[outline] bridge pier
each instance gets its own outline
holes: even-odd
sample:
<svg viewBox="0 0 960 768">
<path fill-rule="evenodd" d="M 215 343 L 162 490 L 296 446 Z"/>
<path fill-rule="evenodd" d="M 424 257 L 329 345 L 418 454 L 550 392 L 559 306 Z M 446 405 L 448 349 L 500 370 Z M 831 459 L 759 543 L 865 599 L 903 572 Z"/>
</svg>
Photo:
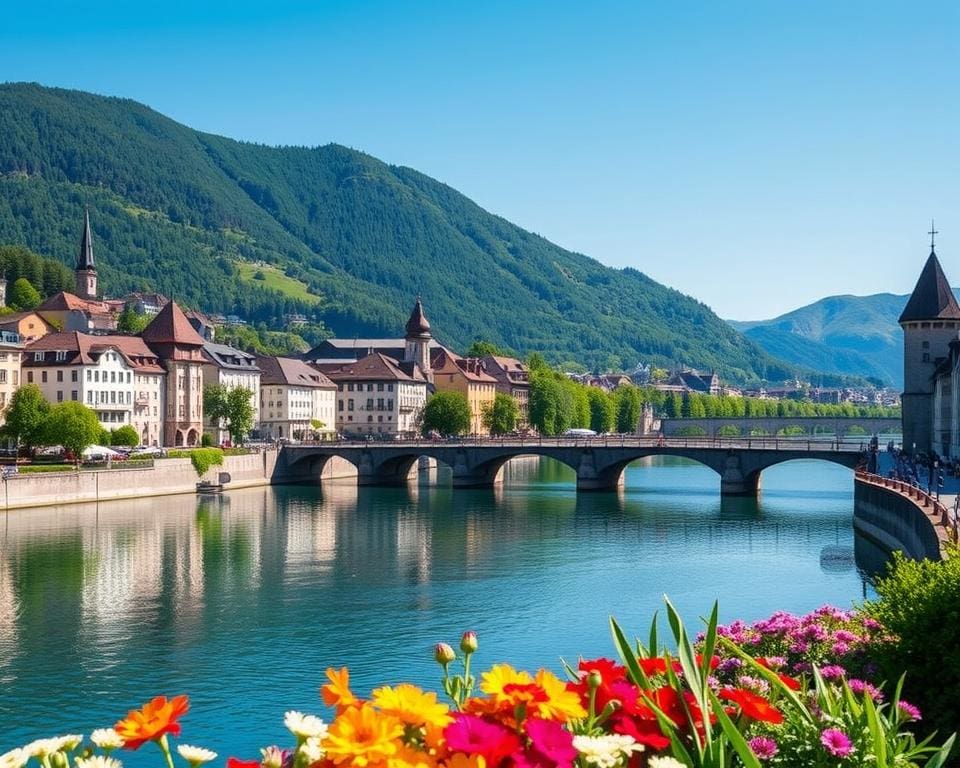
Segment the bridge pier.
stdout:
<svg viewBox="0 0 960 768">
<path fill-rule="evenodd" d="M 760 471 L 749 472 L 745 470 L 742 464 L 742 457 L 740 453 L 730 452 L 726 457 L 720 473 L 721 477 L 720 490 L 721 496 L 755 496 L 759 493 L 760 477 Z"/>
<path fill-rule="evenodd" d="M 576 472 L 576 486 L 578 491 L 615 491 L 624 484 L 622 467 L 597 469 L 594 452 L 586 449 L 581 456 Z"/>
</svg>

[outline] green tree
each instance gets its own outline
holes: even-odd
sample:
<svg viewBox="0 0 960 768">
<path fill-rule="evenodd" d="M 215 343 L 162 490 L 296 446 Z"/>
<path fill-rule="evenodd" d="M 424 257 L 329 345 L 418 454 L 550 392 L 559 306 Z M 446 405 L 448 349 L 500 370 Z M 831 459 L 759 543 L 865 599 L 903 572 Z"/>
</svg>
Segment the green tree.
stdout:
<svg viewBox="0 0 960 768">
<path fill-rule="evenodd" d="M 118 446 L 135 447 L 139 445 L 140 441 L 137 431 L 132 425 L 123 425 L 111 433 L 110 438 L 110 444 L 114 446 Z"/>
<path fill-rule="evenodd" d="M 141 334 L 152 319 L 145 314 L 135 312 L 132 307 L 125 307 L 118 317 L 117 326 L 119 332 L 133 334 Z"/>
<path fill-rule="evenodd" d="M 67 401 L 52 407 L 44 425 L 45 442 L 49 444 L 60 444 L 79 461 L 84 450 L 100 438 L 101 426 L 94 411 L 81 403 L 73 401 Z"/>
<path fill-rule="evenodd" d="M 255 411 L 251 400 L 253 393 L 250 389 L 243 387 L 230 387 L 220 384 L 206 386 L 204 393 L 204 410 L 207 416 L 215 423 L 226 429 L 230 435 L 231 442 L 235 444 L 241 444 L 253 426 L 254 416 Z"/>
<path fill-rule="evenodd" d="M 570 427 L 572 422 L 573 402 L 570 393 L 556 373 L 546 368 L 531 370 L 530 382 L 529 407 L 530 422 L 542 435 L 553 436 L 561 434 Z"/>
<path fill-rule="evenodd" d="M 445 436 L 464 434 L 469 431 L 471 423 L 471 412 L 469 403 L 465 395 L 459 392 L 449 391 L 435 393 L 429 397 L 424 408 L 422 420 L 422 430 L 425 435 L 433 431 Z"/>
<path fill-rule="evenodd" d="M 642 412 L 642 402 L 639 390 L 632 386 L 622 386 L 615 389 L 617 431 L 621 433 L 632 433 L 636 432 Z"/>
<path fill-rule="evenodd" d="M 588 395 L 590 410 L 590 421 L 589 428 L 600 434 L 612 432 L 616 429 L 617 404 L 614 396 L 595 386 L 588 389 Z"/>
<path fill-rule="evenodd" d="M 5 413 L 5 424 L 3 428 L 3 435 L 32 451 L 37 446 L 43 444 L 46 420 L 51 407 L 36 384 L 27 384 L 19 388 L 13 395 Z"/>
<path fill-rule="evenodd" d="M 9 298 L 9 304 L 16 309 L 23 311 L 35 309 L 42 302 L 42 297 L 30 281 L 25 278 L 21 277 L 14 282 L 11 288 Z"/>
<path fill-rule="evenodd" d="M 519 417 L 519 407 L 515 398 L 504 393 L 497 393 L 493 403 L 485 406 L 482 415 L 483 424 L 492 435 L 503 435 L 514 431 Z"/>
<path fill-rule="evenodd" d="M 478 339 L 473 341 L 465 354 L 468 357 L 502 356 L 506 354 L 504 350 L 491 342 Z"/>
</svg>

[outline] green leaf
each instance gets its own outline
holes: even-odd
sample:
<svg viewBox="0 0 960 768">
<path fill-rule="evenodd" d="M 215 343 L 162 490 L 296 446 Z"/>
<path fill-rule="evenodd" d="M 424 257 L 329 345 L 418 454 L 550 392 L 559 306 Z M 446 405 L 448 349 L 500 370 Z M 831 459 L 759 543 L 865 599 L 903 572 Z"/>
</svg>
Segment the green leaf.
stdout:
<svg viewBox="0 0 960 768">
<path fill-rule="evenodd" d="M 925 768 L 942 768 L 945 764 L 952 750 L 956 736 L 954 732 L 944 744 L 925 764 Z"/>
<path fill-rule="evenodd" d="M 753 753 L 743 736 L 727 714 L 715 693 L 708 687 L 708 693 L 711 706 L 725 736 L 739 757 L 745 768 L 761 768 L 760 760 Z"/>
<path fill-rule="evenodd" d="M 632 646 L 614 618 L 610 617 L 609 622 L 615 645 L 628 671 L 630 677 L 633 682 L 643 688 L 647 689 L 651 687 L 649 680 L 637 662 Z"/>
</svg>

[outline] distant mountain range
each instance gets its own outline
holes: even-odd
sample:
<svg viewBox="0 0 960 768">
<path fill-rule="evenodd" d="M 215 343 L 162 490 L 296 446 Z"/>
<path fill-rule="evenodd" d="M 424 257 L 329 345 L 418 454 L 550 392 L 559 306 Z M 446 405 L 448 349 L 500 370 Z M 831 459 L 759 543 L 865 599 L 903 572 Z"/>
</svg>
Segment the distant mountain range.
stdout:
<svg viewBox="0 0 960 768">
<path fill-rule="evenodd" d="M 102 289 L 115 296 L 133 290 L 158 290 L 193 308 L 240 316 L 276 327 L 288 313 L 316 316 L 339 336 L 394 336 L 400 331 L 416 296 L 421 294 L 437 338 L 461 350 L 480 338 L 524 354 L 539 350 L 551 361 L 575 361 L 603 369 L 630 369 L 638 360 L 669 366 L 684 364 L 738 381 L 781 380 L 797 373 L 720 319 L 706 305 L 654 281 L 636 269 L 611 269 L 584 255 L 567 251 L 484 210 L 455 190 L 412 169 L 390 165 L 344 146 L 274 147 L 245 143 L 193 130 L 133 101 L 29 84 L 0 84 L 0 243 L 18 244 L 71 265 L 76 256 L 84 206 L 89 204 Z"/>
<path fill-rule="evenodd" d="M 728 321 L 731 326 L 739 330 L 773 356 L 808 370 L 819 370 L 836 374 L 870 376 L 899 389 L 903 384 L 903 335 L 897 321 L 910 296 L 884 293 L 867 296 L 840 295 L 828 297 L 770 320 L 752 321 Z"/>
</svg>

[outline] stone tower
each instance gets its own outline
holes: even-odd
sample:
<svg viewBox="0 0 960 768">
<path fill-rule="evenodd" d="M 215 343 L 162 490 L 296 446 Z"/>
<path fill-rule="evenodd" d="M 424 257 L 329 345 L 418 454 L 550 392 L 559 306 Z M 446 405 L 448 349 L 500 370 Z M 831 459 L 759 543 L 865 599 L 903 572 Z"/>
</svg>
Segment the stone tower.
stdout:
<svg viewBox="0 0 960 768">
<path fill-rule="evenodd" d="M 78 259 L 75 270 L 75 279 L 76 295 L 84 299 L 96 299 L 98 290 L 97 280 L 97 273 L 93 255 L 92 238 L 90 226 L 89 208 L 85 212 L 84 228 L 81 241 Z"/>
<path fill-rule="evenodd" d="M 903 445 L 906 452 L 929 452 L 934 447 L 934 404 L 936 388 L 935 373 L 937 363 L 948 357 L 950 342 L 958 338 L 960 327 L 960 307 L 946 278 L 931 242 L 931 251 L 915 287 L 899 320 L 904 333 L 904 390 L 902 396 Z"/>
<path fill-rule="evenodd" d="M 203 430 L 203 395 L 202 368 L 204 361 L 202 350 L 204 342 L 191 325 L 178 305 L 172 299 L 161 310 L 141 334 L 142 338 L 158 356 L 166 372 L 163 424 L 163 445 L 168 446 L 194 446 L 199 444 Z"/>
<path fill-rule="evenodd" d="M 405 327 L 405 347 L 404 362 L 417 364 L 428 381 L 432 382 L 432 370 L 430 362 L 430 345 L 432 337 L 430 324 L 425 316 L 419 295 Z"/>
</svg>

